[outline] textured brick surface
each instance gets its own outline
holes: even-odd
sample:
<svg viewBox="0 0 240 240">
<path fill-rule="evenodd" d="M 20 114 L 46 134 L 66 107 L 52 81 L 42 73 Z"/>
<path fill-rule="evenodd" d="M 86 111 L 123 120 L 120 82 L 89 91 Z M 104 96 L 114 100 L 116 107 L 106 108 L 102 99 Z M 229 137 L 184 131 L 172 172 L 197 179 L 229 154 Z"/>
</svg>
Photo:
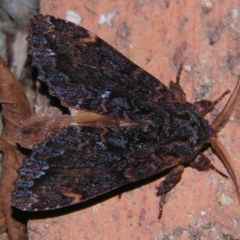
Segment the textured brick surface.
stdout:
<svg viewBox="0 0 240 240">
<path fill-rule="evenodd" d="M 98 35 L 140 66 L 148 71 L 168 86 L 169 80 L 174 80 L 178 69 L 178 57 L 183 49 L 189 53 L 182 76 L 181 83 L 190 102 L 204 98 L 215 99 L 227 89 L 233 90 L 239 73 L 240 49 L 240 19 L 239 15 L 240 5 L 238 0 L 207 1 L 182 1 L 156 0 L 114 1 L 108 0 L 98 1 L 76 0 L 72 1 L 56 0 L 49 1 L 41 0 L 41 12 L 63 18 L 74 12 L 78 20 L 82 18 L 80 24 Z M 240 238 L 239 222 L 240 218 L 240 208 L 232 181 L 225 179 L 213 171 L 201 172 L 190 168 L 186 168 L 181 181 L 168 195 L 161 221 L 157 220 L 159 199 L 155 195 L 155 187 L 161 179 L 151 181 L 123 193 L 120 200 L 116 194 L 102 199 L 93 200 L 87 205 L 81 205 L 73 209 L 65 209 L 65 215 L 60 211 L 58 215 L 40 214 L 38 219 L 29 220 L 29 239 L 158 239 L 203 239 L 230 239 L 230 235 L 234 239 Z M 231 156 L 238 180 L 240 169 L 239 127 L 240 107 L 237 107 L 229 122 L 221 132 L 219 138 L 227 148 Z M 209 149 L 206 153 L 217 168 L 226 173 L 225 169 L 217 157 Z M 227 101 L 227 96 L 208 117 L 211 122 Z"/>
</svg>

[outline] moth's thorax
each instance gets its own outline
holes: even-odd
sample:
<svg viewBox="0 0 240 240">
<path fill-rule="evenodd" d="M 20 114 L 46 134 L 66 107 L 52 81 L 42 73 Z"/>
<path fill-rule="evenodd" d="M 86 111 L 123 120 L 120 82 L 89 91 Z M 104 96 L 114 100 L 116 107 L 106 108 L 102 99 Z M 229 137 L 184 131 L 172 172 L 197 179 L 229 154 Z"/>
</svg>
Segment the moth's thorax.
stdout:
<svg viewBox="0 0 240 240">
<path fill-rule="evenodd" d="M 183 162 L 187 162 L 192 161 L 194 157 L 196 157 L 203 148 L 208 144 L 211 137 L 214 133 L 214 131 L 206 120 L 198 113 L 197 108 L 193 105 L 187 102 L 183 103 L 170 102 L 170 103 L 163 102 L 163 103 L 146 117 L 141 123 L 142 130 L 147 133 L 158 142 L 160 147 L 158 151 L 164 154 L 168 154 L 174 156 L 180 156 Z"/>
</svg>

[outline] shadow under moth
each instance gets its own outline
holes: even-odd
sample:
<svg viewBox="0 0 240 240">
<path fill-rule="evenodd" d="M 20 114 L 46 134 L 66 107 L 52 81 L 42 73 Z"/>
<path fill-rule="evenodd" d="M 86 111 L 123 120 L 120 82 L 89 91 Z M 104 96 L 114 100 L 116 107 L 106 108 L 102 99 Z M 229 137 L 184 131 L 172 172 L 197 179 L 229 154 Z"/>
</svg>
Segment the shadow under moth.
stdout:
<svg viewBox="0 0 240 240">
<path fill-rule="evenodd" d="M 157 174 L 169 169 L 168 176 L 157 186 L 157 195 L 161 196 L 159 218 L 161 213 L 165 195 L 178 183 L 185 167 L 189 165 L 199 170 L 215 169 L 203 152 L 210 144 L 223 161 L 235 185 L 238 197 L 240 199 L 238 186 L 229 155 L 222 144 L 217 139 L 217 134 L 220 128 L 230 116 L 240 88 L 240 80 L 223 110 L 211 124 L 203 118 L 220 101 L 222 97 L 215 101 L 202 100 L 193 104 L 186 101 L 185 94 L 179 83 L 182 66 L 181 65 L 175 82 L 170 82 L 170 86 L 166 87 L 161 82 L 129 60 L 100 38 L 81 27 L 69 22 L 46 15 L 37 15 L 32 18 L 28 26 L 29 34 L 29 53 L 32 57 L 32 64 L 39 72 L 38 78 L 48 85 L 50 94 L 60 99 L 62 105 L 69 109 L 70 114 L 56 117 L 31 118 L 21 123 L 21 128 L 19 132 L 19 143 L 26 148 L 32 148 L 32 152 L 20 170 L 13 195 L 12 205 L 19 209 L 31 211 L 54 209 L 63 207 L 85 201 L 120 187 Z"/>
</svg>

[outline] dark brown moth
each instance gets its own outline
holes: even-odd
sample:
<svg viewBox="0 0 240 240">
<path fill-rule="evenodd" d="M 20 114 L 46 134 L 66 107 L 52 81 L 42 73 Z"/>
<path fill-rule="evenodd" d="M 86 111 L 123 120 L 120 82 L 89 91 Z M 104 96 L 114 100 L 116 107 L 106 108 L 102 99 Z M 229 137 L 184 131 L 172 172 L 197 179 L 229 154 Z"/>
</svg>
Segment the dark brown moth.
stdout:
<svg viewBox="0 0 240 240">
<path fill-rule="evenodd" d="M 20 171 L 13 196 L 12 205 L 20 209 L 31 211 L 53 209 L 67 206 L 87 200 L 122 186 L 151 176 L 169 169 L 169 173 L 157 189 L 157 195 L 162 197 L 160 209 L 163 203 L 165 195 L 175 186 L 180 179 L 185 166 L 191 165 L 199 170 L 215 169 L 208 159 L 202 152 L 210 144 L 216 151 L 225 164 L 234 182 L 239 197 L 238 184 L 226 150 L 217 139 L 217 133 L 221 125 L 228 119 L 239 91 L 240 85 L 239 81 L 225 108 L 210 125 L 204 117 L 220 99 L 214 102 L 203 100 L 194 104 L 187 102 L 179 82 L 182 65 L 179 71 L 176 83 L 171 82 L 168 88 L 151 75 L 133 63 L 100 38 L 79 26 L 51 16 L 43 15 L 33 16 L 28 26 L 29 34 L 29 53 L 32 57 L 32 65 L 38 69 L 39 73 L 38 78 L 48 85 L 50 93 L 60 99 L 62 105 L 69 108 L 71 114 L 55 118 L 31 119 L 23 123 L 19 136 L 19 141 L 22 146 L 29 148 L 33 147 L 30 157 L 26 160 Z"/>
</svg>

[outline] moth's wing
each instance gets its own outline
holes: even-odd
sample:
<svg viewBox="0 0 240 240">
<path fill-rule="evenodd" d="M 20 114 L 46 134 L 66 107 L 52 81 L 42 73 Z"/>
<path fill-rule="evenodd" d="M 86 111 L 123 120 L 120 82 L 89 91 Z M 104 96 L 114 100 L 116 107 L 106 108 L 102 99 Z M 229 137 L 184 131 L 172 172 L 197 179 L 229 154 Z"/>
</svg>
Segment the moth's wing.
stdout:
<svg viewBox="0 0 240 240">
<path fill-rule="evenodd" d="M 136 65 L 100 38 L 81 27 L 69 22 L 49 16 L 41 15 L 32 17 L 28 27 L 29 31 L 29 54 L 32 55 L 32 65 L 38 69 L 39 73 L 39 78 L 46 83 L 49 87 L 51 94 L 59 98 L 64 106 L 76 109 L 90 111 L 107 115 L 115 119 L 129 120 L 136 120 L 141 117 L 142 112 L 148 112 L 152 110 L 159 101 L 163 100 L 174 99 L 174 94 L 170 90 L 151 75 Z"/>
<path fill-rule="evenodd" d="M 34 147 L 30 158 L 25 162 L 20 172 L 17 180 L 12 202 L 13 206 L 23 210 L 40 210 L 53 209 L 66 206 L 87 200 L 124 185 L 147 177 L 179 164 L 180 157 L 173 158 L 178 155 L 178 147 L 174 148 L 171 156 L 167 156 L 169 151 L 167 145 L 162 144 L 159 148 L 159 143 L 155 137 L 151 138 L 143 133 L 141 129 L 137 127 L 100 127 L 78 126 L 68 126 L 59 132 L 48 137 L 46 141 Z"/>
</svg>

